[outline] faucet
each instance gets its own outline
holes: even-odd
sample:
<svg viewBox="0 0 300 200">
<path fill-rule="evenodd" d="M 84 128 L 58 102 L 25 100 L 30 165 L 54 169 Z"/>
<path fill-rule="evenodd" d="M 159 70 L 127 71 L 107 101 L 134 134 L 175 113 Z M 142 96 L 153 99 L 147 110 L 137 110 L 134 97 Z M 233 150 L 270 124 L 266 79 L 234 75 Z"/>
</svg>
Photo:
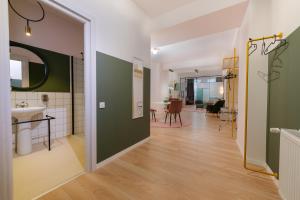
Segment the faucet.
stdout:
<svg viewBox="0 0 300 200">
<path fill-rule="evenodd" d="M 20 102 L 22 103 L 17 103 L 16 106 L 18 108 L 24 108 L 29 106 L 28 103 L 27 103 L 24 101 Z"/>
</svg>

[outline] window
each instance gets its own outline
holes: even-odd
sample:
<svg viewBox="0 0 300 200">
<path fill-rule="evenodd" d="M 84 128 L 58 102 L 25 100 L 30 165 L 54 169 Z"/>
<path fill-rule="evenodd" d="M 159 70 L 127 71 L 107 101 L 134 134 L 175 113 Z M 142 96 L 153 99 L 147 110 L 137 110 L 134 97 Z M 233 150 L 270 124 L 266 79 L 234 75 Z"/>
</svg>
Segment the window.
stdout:
<svg viewBox="0 0 300 200">
<path fill-rule="evenodd" d="M 10 73 L 11 79 L 18 80 L 22 80 L 22 62 L 17 60 L 10 60 Z"/>
</svg>

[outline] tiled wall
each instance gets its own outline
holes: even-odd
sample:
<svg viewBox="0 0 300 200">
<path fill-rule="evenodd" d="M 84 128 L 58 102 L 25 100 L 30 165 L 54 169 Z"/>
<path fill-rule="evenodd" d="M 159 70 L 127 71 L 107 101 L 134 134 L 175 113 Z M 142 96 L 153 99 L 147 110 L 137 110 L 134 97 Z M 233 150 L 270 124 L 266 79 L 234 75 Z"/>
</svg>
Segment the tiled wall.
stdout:
<svg viewBox="0 0 300 200">
<path fill-rule="evenodd" d="M 60 138 L 72 134 L 72 108 L 71 93 L 38 92 L 11 92 L 11 103 L 13 107 L 22 102 L 28 103 L 30 107 L 39 107 L 41 106 L 46 108 L 42 115 L 37 115 L 32 119 L 38 119 L 45 118 L 46 114 L 52 116 L 56 118 L 55 120 L 51 120 L 51 138 Z M 75 107 L 74 114 L 74 124 L 75 134 L 84 134 L 84 71 L 83 60 L 80 58 L 74 58 L 74 103 Z M 42 122 L 31 123 L 32 129 L 32 137 L 33 143 L 38 143 L 47 141 L 48 135 L 48 125 L 46 120 Z M 41 98 L 43 94 L 47 94 L 49 98 L 49 102 L 45 105 L 42 101 Z M 17 131 L 17 127 L 13 125 L 13 134 L 15 135 Z M 14 144 L 15 142 L 15 137 L 14 137 Z"/>
<path fill-rule="evenodd" d="M 74 61 L 74 88 L 75 100 L 74 98 L 75 112 L 74 110 L 75 117 L 74 121 L 75 127 L 75 134 L 84 134 L 84 69 L 83 60 L 78 58 L 75 58 Z"/>
<path fill-rule="evenodd" d="M 41 106 L 46 107 L 45 111 L 43 112 L 43 116 L 41 115 L 34 116 L 34 119 L 40 119 L 48 115 L 52 116 L 56 118 L 55 120 L 51 120 L 51 130 L 52 138 L 58 138 L 63 137 L 70 134 L 72 125 L 71 118 L 72 114 L 71 109 L 71 93 L 56 93 L 48 92 L 50 93 L 44 92 L 11 92 L 11 101 L 13 107 L 16 107 L 16 104 L 20 103 L 23 101 L 27 103 L 32 107 Z M 42 122 L 36 122 L 31 124 L 32 128 L 32 133 L 33 143 L 43 142 L 47 140 L 48 133 L 48 129 L 47 120 Z M 48 104 L 44 104 L 41 99 L 42 94 L 46 94 L 49 96 L 49 100 Z M 14 125 L 13 130 L 14 135 L 16 132 L 16 128 Z"/>
</svg>

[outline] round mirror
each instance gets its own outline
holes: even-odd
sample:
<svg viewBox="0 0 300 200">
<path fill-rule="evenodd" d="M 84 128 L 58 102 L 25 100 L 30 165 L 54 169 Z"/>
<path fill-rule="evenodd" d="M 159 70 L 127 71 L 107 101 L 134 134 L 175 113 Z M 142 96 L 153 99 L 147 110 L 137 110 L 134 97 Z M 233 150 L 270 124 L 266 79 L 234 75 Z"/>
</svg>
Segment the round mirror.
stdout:
<svg viewBox="0 0 300 200">
<path fill-rule="evenodd" d="M 26 91 L 33 90 L 39 87 L 44 84 L 48 77 L 49 72 L 48 67 L 46 63 L 39 54 L 33 49 L 26 48 L 27 46 L 19 44 L 12 43 L 10 47 L 10 69 L 11 87 L 16 90 L 22 91 Z"/>
</svg>

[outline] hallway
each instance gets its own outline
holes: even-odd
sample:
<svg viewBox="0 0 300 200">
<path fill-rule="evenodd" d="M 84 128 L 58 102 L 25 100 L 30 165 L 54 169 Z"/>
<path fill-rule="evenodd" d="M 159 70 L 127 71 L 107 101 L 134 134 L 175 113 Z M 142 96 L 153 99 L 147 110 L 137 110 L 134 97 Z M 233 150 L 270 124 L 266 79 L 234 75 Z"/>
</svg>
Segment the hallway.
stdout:
<svg viewBox="0 0 300 200">
<path fill-rule="evenodd" d="M 92 173 L 86 174 L 46 195 L 40 199 L 47 200 L 92 199 L 149 200 L 222 200 L 271 200 L 280 199 L 276 187 L 269 177 L 264 176 L 252 173 L 243 169 L 242 158 L 235 141 L 231 138 L 230 125 L 227 130 L 218 131 L 219 122 L 217 118 L 198 112 L 184 112 L 182 118 L 188 120 L 192 120 L 192 126 L 183 128 L 152 128 L 150 138 L 147 142 L 119 158 Z"/>
</svg>

